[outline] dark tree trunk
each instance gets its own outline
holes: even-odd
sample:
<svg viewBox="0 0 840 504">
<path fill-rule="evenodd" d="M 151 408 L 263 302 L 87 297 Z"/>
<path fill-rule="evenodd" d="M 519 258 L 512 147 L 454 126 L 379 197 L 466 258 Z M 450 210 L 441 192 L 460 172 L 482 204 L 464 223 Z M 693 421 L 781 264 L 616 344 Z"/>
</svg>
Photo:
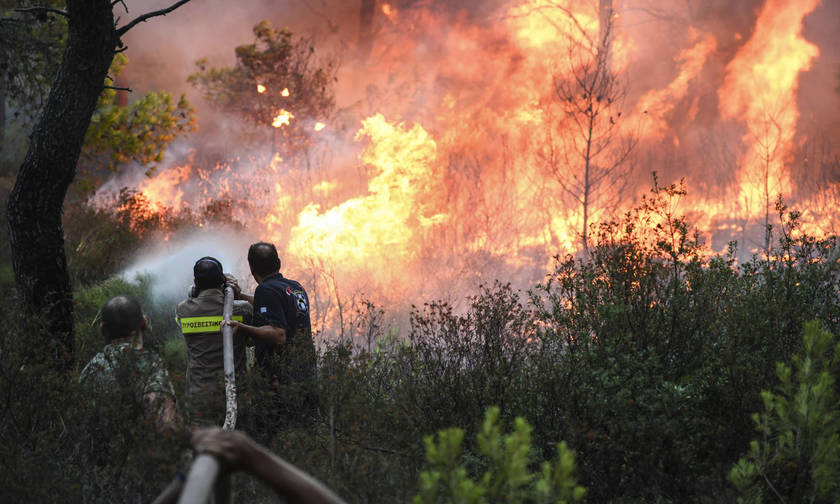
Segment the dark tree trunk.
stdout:
<svg viewBox="0 0 840 504">
<path fill-rule="evenodd" d="M 5 128 L 6 116 L 6 102 L 5 83 L 5 79 L 0 78 L 0 152 L 4 145 Z"/>
<path fill-rule="evenodd" d="M 117 40 L 110 0 L 67 0 L 69 34 L 60 67 L 41 115 L 31 135 L 29 149 L 21 166 L 7 206 L 7 215 L 14 272 L 21 302 L 30 316 L 39 318 L 48 337 L 46 344 L 52 351 L 44 357 L 56 357 L 56 364 L 72 364 L 74 345 L 74 325 L 72 292 L 66 265 L 61 217 L 64 198 L 74 176 L 83 141 L 114 54 Z"/>
<path fill-rule="evenodd" d="M 360 6 L 358 44 L 359 48 L 358 53 L 362 61 L 367 61 L 370 55 L 373 39 L 373 22 L 376 6 L 376 0 L 361 0 Z"/>
</svg>

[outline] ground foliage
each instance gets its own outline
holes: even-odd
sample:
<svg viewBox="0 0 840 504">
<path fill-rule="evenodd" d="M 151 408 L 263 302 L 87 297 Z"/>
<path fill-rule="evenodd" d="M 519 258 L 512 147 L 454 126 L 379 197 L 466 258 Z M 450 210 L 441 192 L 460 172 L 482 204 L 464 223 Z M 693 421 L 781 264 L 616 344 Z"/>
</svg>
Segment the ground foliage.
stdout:
<svg viewBox="0 0 840 504">
<path fill-rule="evenodd" d="M 281 455 L 324 481 L 350 502 L 407 502 L 431 489 L 430 472 L 480 483 L 491 464 L 479 438 L 488 409 L 498 406 L 498 425 L 514 425 L 514 432 L 525 432 L 517 417 L 530 426 L 527 461 L 517 466 L 520 474 L 541 475 L 539 461 L 552 461 L 562 440 L 576 454 L 574 473 L 589 502 L 753 502 L 757 491 L 767 500 L 774 491 L 760 487 L 766 476 L 787 502 L 805 502 L 815 495 L 836 498 L 837 389 L 834 334 L 840 333 L 838 244 L 834 238 L 815 239 L 798 230 L 798 215 L 777 204 L 783 225 L 774 230 L 776 245 L 745 263 L 737 264 L 734 243 L 726 255 L 711 254 L 699 241 L 688 223 L 674 211 L 685 189 L 674 185 L 654 188 L 635 210 L 598 228 L 587 256 L 557 258 L 554 271 L 525 295 L 499 283 L 481 288 L 459 312 L 447 303 L 433 302 L 413 310 L 409 332 L 400 336 L 381 323 L 381 308 L 367 302 L 355 315 L 354 333 L 340 340 L 327 338 L 319 353 L 318 411 L 295 415 L 293 389 L 276 404 L 266 398 L 264 379 L 253 373 L 240 385 L 243 413 L 240 426 Z M 76 370 L 60 372 L 31 361 L 30 336 L 43 329 L 34 321 L 16 320 L 10 303 L 5 302 L 0 359 L 0 485 L 9 502 L 45 500 L 60 490 L 72 502 L 83 493 L 79 472 L 83 417 L 91 409 L 76 385 L 78 371 L 101 343 L 94 329 L 97 307 L 114 292 L 129 291 L 141 298 L 153 321 L 152 345 L 163 353 L 181 395 L 185 362 L 183 339 L 169 322 L 166 307 L 156 308 L 147 283 L 105 280 L 94 262 L 76 261 L 74 276 L 90 280 L 76 292 L 79 347 Z M 428 461 L 424 437 L 454 427 L 461 429 L 460 459 L 449 463 L 450 473 Z M 259 501 L 269 499 L 268 491 L 247 479 L 236 488 L 241 499 Z M 137 441 L 120 445 L 128 457 L 159 456 Z M 119 217 L 95 212 L 85 216 L 89 230 Z M 121 230 L 137 240 L 131 243 L 113 235 L 114 247 L 140 247 L 137 228 Z M 105 480 L 103 494 L 119 491 Z M 149 485 L 166 484 L 160 473 Z"/>
</svg>

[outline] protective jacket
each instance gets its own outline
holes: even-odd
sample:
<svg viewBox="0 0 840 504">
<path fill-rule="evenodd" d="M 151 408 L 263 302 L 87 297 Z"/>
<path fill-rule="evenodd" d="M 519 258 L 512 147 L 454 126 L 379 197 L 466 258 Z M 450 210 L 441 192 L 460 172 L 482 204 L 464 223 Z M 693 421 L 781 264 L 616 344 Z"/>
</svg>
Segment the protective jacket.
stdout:
<svg viewBox="0 0 840 504">
<path fill-rule="evenodd" d="M 176 308 L 176 318 L 186 342 L 188 353 L 187 384 L 187 395 L 189 407 L 194 424 L 216 424 L 224 412 L 224 373 L 223 344 L 220 325 L 223 318 L 224 294 L 221 288 L 203 289 L 197 296 L 184 299 Z M 234 364 L 237 377 L 245 370 L 245 339 L 239 335 L 234 335 Z M 241 322 L 250 323 L 252 312 L 250 303 L 243 301 L 234 301 L 233 310 L 233 319 Z"/>
</svg>

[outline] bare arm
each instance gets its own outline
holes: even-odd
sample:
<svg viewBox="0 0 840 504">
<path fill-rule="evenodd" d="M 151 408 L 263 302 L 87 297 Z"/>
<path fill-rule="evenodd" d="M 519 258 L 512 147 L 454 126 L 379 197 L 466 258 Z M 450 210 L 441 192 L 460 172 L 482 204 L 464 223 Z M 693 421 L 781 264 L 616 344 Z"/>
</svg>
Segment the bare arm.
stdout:
<svg viewBox="0 0 840 504">
<path fill-rule="evenodd" d="M 235 333 L 241 330 L 242 331 L 264 342 L 285 343 L 286 339 L 286 333 L 285 329 L 269 325 L 266 325 L 258 327 L 231 320 L 233 321 L 223 321 L 222 325 L 229 325 L 233 327 Z"/>
<path fill-rule="evenodd" d="M 230 470 L 244 470 L 251 473 L 275 490 L 277 494 L 294 502 L 307 503 L 341 504 L 345 502 L 319 481 L 257 444 L 242 432 L 236 431 L 227 432 L 217 428 L 199 429 L 193 435 L 192 441 L 197 453 L 205 452 L 216 456 L 225 463 Z"/>
<path fill-rule="evenodd" d="M 180 428 L 181 424 L 181 419 L 176 408 L 174 399 L 168 393 L 152 392 L 147 392 L 144 397 L 149 404 L 155 405 L 157 414 L 156 419 L 156 427 L 158 431 L 174 431 Z"/>
</svg>

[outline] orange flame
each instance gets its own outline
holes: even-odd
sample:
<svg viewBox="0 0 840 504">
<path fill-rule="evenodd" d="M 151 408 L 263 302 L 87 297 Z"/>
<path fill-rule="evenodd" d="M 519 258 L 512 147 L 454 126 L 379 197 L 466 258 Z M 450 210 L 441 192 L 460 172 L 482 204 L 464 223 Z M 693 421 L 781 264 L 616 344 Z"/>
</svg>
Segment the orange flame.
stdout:
<svg viewBox="0 0 840 504">
<path fill-rule="evenodd" d="M 695 79 L 703 68 L 709 55 L 717 49 L 716 39 L 710 34 L 700 35 L 692 30 L 692 38 L 698 40 L 692 47 L 682 50 L 677 59 L 681 65 L 679 73 L 675 79 L 669 83 L 667 88 L 651 90 L 640 98 L 635 108 L 637 115 L 646 114 L 649 121 L 642 133 L 647 140 L 661 140 L 669 129 L 668 116 L 674 109 L 676 103 L 684 98 L 689 87 L 690 82 Z"/>
<path fill-rule="evenodd" d="M 379 29 L 359 63 L 343 68 L 336 97 L 338 113 L 330 121 L 329 135 L 317 134 L 328 126 L 324 117 L 296 117 L 284 108 L 276 112 L 272 127 L 289 126 L 292 119 L 303 120 L 312 143 L 324 148 L 323 164 L 298 165 L 294 155 L 255 156 L 239 180 L 234 169 L 217 177 L 214 190 L 261 196 L 248 201 L 248 231 L 276 242 L 297 269 L 314 264 L 325 266 L 352 289 L 363 285 L 370 294 L 397 296 L 423 275 L 468 282 L 513 271 L 539 279 L 554 255 L 579 251 L 583 216 L 580 193 L 564 200 L 564 187 L 579 181 L 574 156 L 554 155 L 551 174 L 543 158 L 555 143 L 579 151 L 585 146 L 570 132 L 575 120 L 559 106 L 554 77 L 568 75 L 599 50 L 601 17 L 591 0 L 517 0 L 504 3 L 488 17 L 430 8 L 429 3 L 402 4 L 399 11 L 390 3 L 380 3 Z M 753 248 L 762 240 L 748 237 L 778 192 L 789 194 L 794 186 L 788 168 L 802 132 L 797 130 L 799 78 L 819 54 L 816 46 L 802 37 L 802 20 L 817 8 L 818 0 L 766 0 L 752 26 L 736 26 L 727 34 L 720 26 L 699 25 L 686 29 L 660 21 L 630 9 L 614 14 L 610 66 L 620 79 L 629 81 L 624 103 L 607 112 L 622 112 L 613 143 L 640 141 L 633 160 L 638 167 L 613 205 L 596 203 L 586 217 L 591 223 L 619 216 L 649 185 L 649 172 L 657 169 L 665 183 L 687 175 L 689 195 L 679 204 L 719 248 L 731 238 Z M 202 169 L 163 171 L 140 188 L 158 207 L 196 205 L 187 185 L 205 181 Z M 835 229 L 834 221 L 818 210 L 840 203 L 840 183 L 813 195 L 814 210 L 802 214 L 810 229 Z M 713 159 L 713 135 L 724 137 L 721 160 Z M 346 126 L 362 120 L 358 132 Z M 719 164 L 711 177 L 710 158 Z M 259 184 L 260 191 L 249 190 L 247 183 Z M 280 95 L 294 99 L 286 87 Z"/>
<path fill-rule="evenodd" d="M 726 79 L 718 94 L 722 116 L 727 119 L 743 120 L 747 130 L 743 140 L 747 147 L 742 161 L 743 169 L 738 175 L 740 192 L 738 199 L 750 202 L 760 202 L 765 207 L 770 206 L 776 193 L 787 194 L 790 190 L 790 175 L 785 169 L 785 161 L 792 147 L 799 112 L 796 101 L 799 74 L 808 69 L 819 53 L 819 48 L 802 38 L 802 19 L 815 9 L 820 0 L 767 0 L 759 15 L 754 33 L 728 65 Z"/>
<path fill-rule="evenodd" d="M 371 167 L 373 176 L 368 183 L 368 195 L 349 199 L 338 205 L 322 211 L 319 204 L 310 204 L 300 213 L 298 225 L 293 227 L 288 252 L 297 258 L 312 257 L 324 258 L 348 271 L 373 269 L 394 274 L 419 254 L 422 243 L 417 238 L 422 235 L 422 229 L 444 222 L 446 215 L 426 211 L 421 196 L 425 195 L 425 185 L 436 161 L 436 143 L 420 125 L 407 126 L 387 122 L 382 115 L 378 114 L 363 121 L 356 139 L 369 138 L 370 142 L 360 156 L 362 161 Z"/>
<path fill-rule="evenodd" d="M 397 10 L 392 6 L 388 3 L 383 3 L 381 7 L 382 12 L 389 21 L 394 22 L 397 14 Z"/>
</svg>

